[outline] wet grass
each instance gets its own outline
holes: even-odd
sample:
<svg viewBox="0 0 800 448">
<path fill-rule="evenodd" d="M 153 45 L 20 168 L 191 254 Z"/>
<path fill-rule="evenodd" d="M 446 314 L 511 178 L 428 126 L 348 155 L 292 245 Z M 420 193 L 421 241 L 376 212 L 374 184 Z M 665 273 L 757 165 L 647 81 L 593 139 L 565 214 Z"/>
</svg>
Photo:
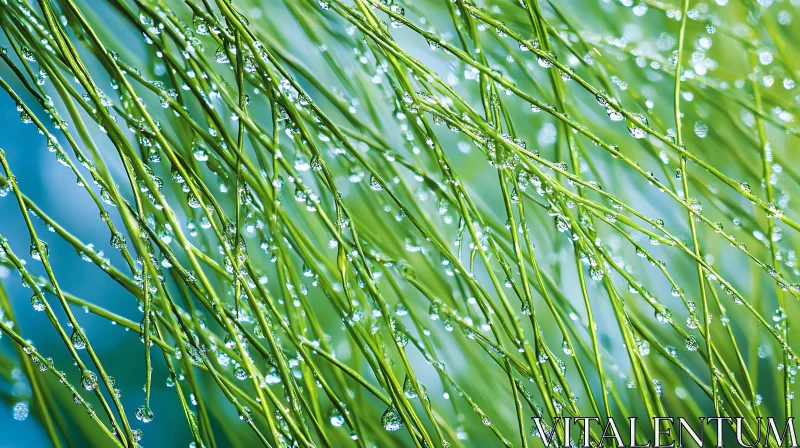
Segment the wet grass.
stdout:
<svg viewBox="0 0 800 448">
<path fill-rule="evenodd" d="M 30 398 L 7 397 L 19 418 L 36 418 L 54 446 L 154 444 L 146 432 L 164 419 L 151 401 L 154 381 L 167 377 L 169 400 L 181 408 L 194 446 L 542 446 L 532 416 L 553 424 L 556 417 L 738 416 L 749 441 L 764 433 L 757 418 L 792 416 L 797 358 L 792 324 L 800 288 L 795 249 L 799 217 L 792 204 L 800 182 L 794 163 L 798 132 L 797 5 L 791 2 L 682 3 L 402 1 L 383 0 L 213 1 L 112 0 L 97 5 L 72 0 L 2 1 L 0 21 L 4 36 L 0 85 L 26 124 L 42 134 L 31 150 L 47 149 L 96 208 L 107 234 L 84 242 L 25 193 L 49 186 L 26 183 L 0 149 L 0 194 L 20 211 L 3 219 L 24 226 L 30 238 L 5 239 L 0 221 L 0 263 L 31 291 L 30 305 L 45 316 L 38 327 L 14 317 L 29 300 L 0 290 L 1 329 L 10 341 L 0 371 L 21 370 Z M 48 243 L 58 239 L 123 289 L 139 314 L 115 313 L 58 285 L 70 268 L 52 263 Z M 83 331 L 79 309 L 140 335 L 139 343 L 121 349 L 140 358 L 142 390 L 116 390 L 113 376 L 120 368 L 93 348 L 93 340 L 114 336 Z M 38 339 L 63 340 L 61 353 L 40 353 L 34 346 Z M 588 437 L 598 443 L 604 428 L 594 426 Z M 572 443 L 583 440 L 576 426 Z M 639 441 L 651 436 L 640 426 Z"/>
</svg>

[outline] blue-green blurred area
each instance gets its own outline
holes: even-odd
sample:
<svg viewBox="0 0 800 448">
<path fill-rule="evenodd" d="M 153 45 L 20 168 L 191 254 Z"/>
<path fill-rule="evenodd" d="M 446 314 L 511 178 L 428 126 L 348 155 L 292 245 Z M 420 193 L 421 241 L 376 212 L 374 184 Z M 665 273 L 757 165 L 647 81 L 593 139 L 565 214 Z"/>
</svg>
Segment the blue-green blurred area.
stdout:
<svg viewBox="0 0 800 448">
<path fill-rule="evenodd" d="M 34 127 L 21 123 L 14 102 L 3 95 L 0 99 L 0 143 L 25 195 L 81 241 L 93 244 L 98 252 L 115 264 L 122 262 L 118 252 L 109 246 L 108 230 L 91 198 L 77 185 L 74 174 L 57 162 L 53 153 L 49 152 L 42 137 Z M 117 314 L 138 321 L 142 317 L 135 299 L 94 264 L 85 262 L 72 246 L 37 223 L 37 231 L 50 247 L 49 259 L 62 289 Z M 91 314 L 79 307 L 72 308 L 96 351 L 116 381 L 124 406 L 136 410 L 144 400 L 144 347 L 138 335 Z M 21 402 L 31 405 L 30 386 L 14 361 L 15 353 L 9 337 L 2 337 L 5 360 L 1 368 L 3 405 L 0 409 L 0 447 L 50 446 L 46 435 L 32 414 L 22 420 L 15 419 L 14 406 Z M 35 311 L 30 305 L 31 290 L 23 285 L 19 274 L 0 265 L 0 278 L 13 307 L 21 334 L 30 339 L 42 355 L 52 357 L 75 385 L 79 385 L 79 372 L 72 365 L 74 361 L 64 349 L 64 344 L 43 313 Z M 152 406 L 162 424 L 148 428 L 149 446 L 188 446 L 191 439 L 181 407 L 166 385 L 167 372 L 162 358 L 154 356 Z M 91 428 L 91 421 L 52 375 L 42 374 L 56 399 L 53 403 L 74 446 L 101 446 L 105 444 Z M 28 261 L 29 272 L 39 276 L 47 275 L 40 264 L 32 261 L 28 253 L 30 237 L 16 200 L 11 193 L 0 200 L 0 233 L 19 256 Z M 135 36 L 105 4 L 96 4 L 97 12 L 119 26 L 118 37 L 131 40 Z M 104 155 L 113 157 L 113 147 L 99 137 L 97 143 Z M 63 312 L 52 296 L 54 310 L 60 321 L 67 322 Z M 0 75 L 11 81 L 7 67 L 2 67 Z M 133 51 L 143 50 L 143 43 L 129 47 Z M 21 84 L 12 82 L 13 87 L 22 91 Z M 2 38 L 0 45 L 7 46 L 7 40 Z"/>
<path fill-rule="evenodd" d="M 35 446 L 48 446 L 49 441 L 34 418 L 27 418 L 21 421 L 14 419 L 14 407 L 20 402 L 27 404 L 30 400 L 31 389 L 26 380 L 17 367 L 4 362 L 3 405 L 0 409 L 0 419 L 3 423 L 0 432 L 0 444 L 5 447 L 16 447 L 28 444 Z M 13 102 L 4 97 L 0 102 L 0 120 L 5 138 L 2 147 L 6 152 L 10 162 L 19 167 L 20 177 L 25 176 L 43 187 L 45 183 L 38 168 L 43 161 L 41 148 L 32 148 L 27 143 L 29 138 L 35 138 L 35 132 L 21 123 Z M 19 220 L 19 210 L 13 201 L 1 200 L 0 205 L 0 220 L 3 237 L 21 242 L 28 238 L 24 222 Z M 11 272 L 7 267 L 0 267 L 0 276 L 7 291 L 15 303 L 23 304 L 28 292 L 21 286 L 18 274 Z M 34 317 L 35 313 L 30 307 L 17 306 L 15 310 L 21 317 Z M 15 357 L 13 347 L 5 337 L 3 342 L 5 356 Z M 34 331 L 38 328 L 46 328 L 46 321 L 29 326 L 29 331 Z M 47 197 L 50 193 L 44 188 L 38 188 L 37 193 L 42 197 Z M 78 272 L 81 266 L 74 262 L 74 272 Z M 24 245 L 16 245 L 21 250 L 25 250 Z M 59 343 L 54 340 L 49 344 Z"/>
<path fill-rule="evenodd" d="M 56 162 L 35 129 L 20 122 L 14 103 L 4 96 L 0 102 L 3 141 L 1 145 L 26 195 L 81 240 L 92 243 L 114 262 L 119 263 L 121 258 L 111 251 L 107 238 L 99 236 L 108 232 L 89 196 L 78 187 L 74 175 Z M 123 316 L 140 316 L 135 299 L 93 264 L 84 262 L 72 246 L 51 234 L 41 225 L 37 230 L 50 247 L 50 257 L 60 288 Z M 111 368 L 109 373 L 114 376 L 125 406 L 135 409 L 142 403 L 144 378 L 143 349 L 139 336 L 75 307 L 75 312 L 98 354 Z M 19 274 L 0 266 L 0 277 L 13 306 L 21 334 L 31 339 L 40 352 L 49 356 L 77 383 L 79 377 L 62 342 L 44 314 L 33 310 L 30 305 L 31 290 L 22 286 Z M 2 391 L 4 402 L 0 416 L 0 446 L 49 446 L 49 441 L 33 417 L 18 421 L 13 418 L 13 407 L 20 401 L 31 403 L 29 394 L 14 393 L 22 390 L 29 393 L 30 387 L 18 388 L 19 372 L 8 370 L 4 362 L 2 373 L 5 378 Z M 151 441 L 161 441 L 151 446 L 186 446 L 191 441 L 180 405 L 169 398 L 163 361 L 154 356 L 153 407 L 165 424 L 150 429 Z M 44 270 L 28 256 L 29 235 L 14 197 L 8 196 L 0 200 L 0 232 L 19 256 L 28 260 L 31 273 L 45 275 Z M 90 424 L 84 412 L 69 408 L 74 405 L 52 376 L 43 374 L 60 400 L 59 407 L 64 416 L 75 416 L 84 425 Z M 15 355 L 8 337 L 3 337 L 4 352 L 13 359 Z M 78 445 L 92 444 L 76 429 L 74 442 Z M 66 321 L 58 306 L 54 306 L 60 319 Z M 20 383 L 27 384 L 23 376 Z"/>
</svg>

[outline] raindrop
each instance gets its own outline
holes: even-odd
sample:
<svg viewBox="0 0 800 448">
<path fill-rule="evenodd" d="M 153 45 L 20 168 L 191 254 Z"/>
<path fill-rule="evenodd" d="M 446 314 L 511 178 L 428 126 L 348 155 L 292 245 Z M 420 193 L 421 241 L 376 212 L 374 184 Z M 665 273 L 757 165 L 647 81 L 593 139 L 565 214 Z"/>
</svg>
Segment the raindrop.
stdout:
<svg viewBox="0 0 800 448">
<path fill-rule="evenodd" d="M 136 418 L 144 423 L 148 423 L 152 421 L 154 417 L 152 410 L 146 405 L 142 405 L 137 409 L 136 414 Z"/>
<path fill-rule="evenodd" d="M 31 304 L 34 310 L 40 312 L 45 310 L 45 304 L 40 298 L 38 294 L 34 294 L 31 299 Z"/>
<path fill-rule="evenodd" d="M 381 424 L 384 428 L 386 430 L 391 432 L 396 431 L 402 428 L 403 424 L 400 416 L 396 409 L 390 405 L 382 415 L 381 420 Z"/>
<path fill-rule="evenodd" d="M 647 135 L 644 129 L 639 127 L 633 120 L 629 119 L 627 123 L 628 130 L 631 136 L 638 139 L 642 139 Z M 645 126 L 648 126 L 648 122 L 646 117 L 641 114 L 635 113 L 630 115 L 635 118 Z"/>
<path fill-rule="evenodd" d="M 375 176 L 371 176 L 370 181 L 370 188 L 374 191 L 379 191 L 383 190 L 383 188 L 381 184 Z"/>
<path fill-rule="evenodd" d="M 79 330 L 73 330 L 70 340 L 73 347 L 77 350 L 86 349 L 86 340 L 81 331 Z"/>
<path fill-rule="evenodd" d="M 403 391 L 405 396 L 410 399 L 413 399 L 418 397 L 417 389 L 414 387 L 413 380 L 408 376 L 406 376 L 403 386 Z M 420 383 L 418 385 L 420 389 L 424 390 L 424 388 Z"/>
<path fill-rule="evenodd" d="M 345 420 L 339 411 L 335 407 L 330 410 L 329 417 L 330 423 L 335 427 L 340 427 L 345 424 Z"/>
<path fill-rule="evenodd" d="M 33 259 L 41 261 L 43 256 L 46 258 L 49 254 L 49 247 L 43 240 L 38 240 L 39 244 L 41 248 L 41 253 L 36 244 L 32 242 L 30 246 L 30 254 Z"/>
<path fill-rule="evenodd" d="M 193 26 L 197 34 L 204 35 L 209 34 L 207 22 L 202 17 L 198 16 L 193 16 Z"/>
<path fill-rule="evenodd" d="M 694 127 L 694 132 L 697 137 L 701 138 L 705 138 L 708 134 L 708 126 L 701 122 L 695 122 Z"/>
<path fill-rule="evenodd" d="M 21 421 L 26 420 L 29 414 L 29 407 L 28 403 L 23 401 L 16 403 L 13 407 L 13 416 L 14 420 Z"/>
<path fill-rule="evenodd" d="M 84 370 L 81 375 L 81 385 L 85 391 L 92 391 L 96 388 L 97 384 L 97 375 L 93 372 L 89 370 Z"/>
<path fill-rule="evenodd" d="M 216 50 L 215 54 L 216 62 L 226 64 L 230 62 L 230 60 L 228 56 L 225 52 L 223 48 L 224 47 L 220 47 Z"/>
</svg>

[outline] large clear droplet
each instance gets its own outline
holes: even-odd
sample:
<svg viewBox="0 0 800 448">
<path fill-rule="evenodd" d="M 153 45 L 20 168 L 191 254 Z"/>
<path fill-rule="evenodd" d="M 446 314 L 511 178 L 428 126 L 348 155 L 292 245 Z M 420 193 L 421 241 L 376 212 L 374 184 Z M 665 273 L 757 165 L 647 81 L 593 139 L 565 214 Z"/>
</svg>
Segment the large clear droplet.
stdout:
<svg viewBox="0 0 800 448">
<path fill-rule="evenodd" d="M 77 350 L 86 349 L 86 340 L 81 331 L 79 330 L 74 330 L 70 339 L 72 346 Z"/>
<path fill-rule="evenodd" d="M 381 424 L 385 430 L 392 432 L 401 429 L 403 425 L 401 418 L 399 414 L 393 406 L 389 406 L 383 414 L 381 418 Z"/>
<path fill-rule="evenodd" d="M 152 421 L 154 417 L 152 410 L 146 405 L 142 405 L 137 409 L 136 414 L 136 418 L 144 423 L 148 423 Z"/>
</svg>

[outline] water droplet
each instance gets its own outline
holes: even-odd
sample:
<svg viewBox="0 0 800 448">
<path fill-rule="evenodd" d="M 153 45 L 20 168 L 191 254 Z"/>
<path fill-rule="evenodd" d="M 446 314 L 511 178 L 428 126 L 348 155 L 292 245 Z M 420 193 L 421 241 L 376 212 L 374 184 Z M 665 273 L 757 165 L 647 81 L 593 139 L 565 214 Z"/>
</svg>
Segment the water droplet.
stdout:
<svg viewBox="0 0 800 448">
<path fill-rule="evenodd" d="M 199 145 L 195 145 L 193 149 L 193 154 L 194 158 L 198 161 L 204 162 L 209 160 L 209 156 L 208 155 L 203 147 Z M 182 183 L 184 182 L 179 182 Z"/>
<path fill-rule="evenodd" d="M 230 62 L 230 60 L 228 56 L 224 50 L 221 46 L 216 50 L 215 55 L 216 62 L 224 64 L 226 64 Z"/>
<path fill-rule="evenodd" d="M 335 427 L 340 427 L 345 424 L 345 420 L 339 411 L 339 410 L 334 407 L 331 410 L 329 414 L 330 423 Z"/>
<path fill-rule="evenodd" d="M 45 310 L 45 304 L 40 298 L 38 294 L 34 294 L 31 299 L 31 304 L 34 310 L 40 312 Z"/>
<path fill-rule="evenodd" d="M 668 309 L 664 308 L 665 309 L 656 311 L 655 316 L 658 321 L 662 323 L 668 323 L 671 321 L 672 317 L 671 318 L 671 313 Z"/>
<path fill-rule="evenodd" d="M 26 420 L 29 414 L 29 406 L 27 402 L 23 401 L 16 403 L 13 407 L 13 416 L 14 420 L 21 421 Z"/>
<path fill-rule="evenodd" d="M 381 424 L 385 430 L 392 432 L 401 429 L 403 425 L 401 418 L 399 414 L 393 406 L 389 406 L 386 410 L 382 415 L 381 420 Z"/>
<path fill-rule="evenodd" d="M 45 259 L 49 254 L 49 246 L 43 240 L 38 240 L 39 245 L 41 248 L 41 253 L 37 245 L 33 242 L 31 243 L 29 251 L 31 256 L 33 259 L 41 261 L 43 256 Z"/>
<path fill-rule="evenodd" d="M 693 335 L 691 335 L 686 339 L 685 343 L 685 347 L 690 351 L 697 351 L 699 347 L 698 341 L 696 339 Z"/>
<path fill-rule="evenodd" d="M 86 340 L 81 331 L 79 330 L 73 330 L 70 340 L 73 347 L 77 350 L 85 349 L 86 345 Z"/>
<path fill-rule="evenodd" d="M 26 46 L 22 45 L 20 52 L 23 58 L 31 62 L 36 62 L 36 58 L 32 50 L 31 50 Z"/>
<path fill-rule="evenodd" d="M 414 386 L 413 381 L 409 376 L 406 376 L 403 387 L 403 391 L 405 396 L 410 399 L 418 398 L 418 393 Z"/>
<path fill-rule="evenodd" d="M 152 410 L 146 405 L 142 405 L 137 409 L 136 414 L 136 418 L 144 423 L 148 423 L 152 421 L 154 417 Z"/>
<path fill-rule="evenodd" d="M 629 119 L 627 122 L 628 132 L 629 130 L 630 135 L 637 139 L 643 139 L 646 135 L 646 131 L 638 126 L 634 120 Z M 648 121 L 646 117 L 641 114 L 635 113 L 630 115 L 635 118 L 645 126 L 648 126 Z"/>
<path fill-rule="evenodd" d="M 701 138 L 705 138 L 708 134 L 708 126 L 701 122 L 695 122 L 694 127 L 694 132 L 697 137 Z"/>
<path fill-rule="evenodd" d="M 596 281 L 599 281 L 603 279 L 605 274 L 604 270 L 600 267 L 598 266 L 594 266 L 589 269 L 590 278 Z"/>
<path fill-rule="evenodd" d="M 87 369 L 82 372 L 81 377 L 81 385 L 85 391 L 92 391 L 96 388 L 97 384 L 97 375 L 93 372 Z"/>
<path fill-rule="evenodd" d="M 196 33 L 201 35 L 205 35 L 209 34 L 208 26 L 206 21 L 200 16 L 195 15 L 193 18 L 192 23 Z"/>
<path fill-rule="evenodd" d="M 370 182 L 370 188 L 375 191 L 379 191 L 383 190 L 383 188 L 381 184 L 376 177 L 372 176 L 371 175 Z"/>
</svg>

